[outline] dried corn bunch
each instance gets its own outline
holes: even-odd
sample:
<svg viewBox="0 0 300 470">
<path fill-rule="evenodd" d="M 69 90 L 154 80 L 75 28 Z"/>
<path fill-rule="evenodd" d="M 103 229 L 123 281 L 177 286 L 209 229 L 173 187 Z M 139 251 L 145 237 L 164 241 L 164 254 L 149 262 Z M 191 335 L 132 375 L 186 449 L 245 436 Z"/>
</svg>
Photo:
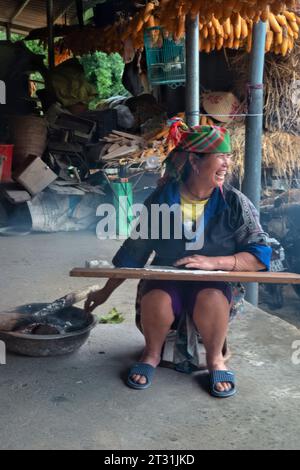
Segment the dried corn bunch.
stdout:
<svg viewBox="0 0 300 470">
<path fill-rule="evenodd" d="M 205 22 L 201 16 L 199 23 L 200 37 L 199 47 L 201 51 L 209 52 L 223 48 L 238 49 L 244 47 L 250 52 L 252 44 L 252 33 L 254 20 L 250 19 L 244 19 L 239 12 L 233 12 L 231 16 L 225 20 L 219 19 L 214 15 L 211 16 L 211 20 Z M 185 34 L 186 2 L 185 7 L 181 4 L 165 10 L 165 16 L 159 18 L 153 14 L 157 11 L 154 7 L 146 16 L 146 11 L 141 12 L 130 22 L 128 26 L 123 28 L 122 40 L 126 40 L 130 36 L 132 39 L 135 49 L 143 48 L 143 41 L 144 29 L 160 25 L 164 27 L 164 35 L 167 37 L 171 35 L 175 41 L 182 39 Z M 295 13 L 285 10 L 282 14 L 276 15 L 269 13 L 267 24 L 266 52 L 274 52 L 277 54 L 285 55 L 293 49 L 295 39 L 298 39 L 299 31 L 300 19 Z M 161 41 L 161 34 L 152 31 L 153 39 L 153 44 L 159 45 L 158 41 Z M 113 52 L 120 52 L 120 43 L 118 40 L 116 44 L 117 49 Z M 108 37 L 105 42 L 107 47 L 111 42 Z M 147 19 L 140 28 L 141 22 L 141 18 Z M 108 36 L 114 32 L 110 29 Z M 134 25 L 139 25 L 136 29 Z"/>
<path fill-rule="evenodd" d="M 146 6 L 140 10 L 137 14 L 127 20 L 120 19 L 119 22 L 104 29 L 104 36 L 102 40 L 103 45 L 101 51 L 109 53 L 114 52 L 118 52 L 122 54 L 125 41 L 130 38 L 135 49 L 137 50 L 144 47 L 144 29 L 158 26 L 158 20 L 154 15 L 155 10 L 159 4 L 157 0 L 146 4 Z"/>
<path fill-rule="evenodd" d="M 142 10 L 133 17 L 126 20 L 121 18 L 114 24 L 101 29 L 93 27 L 84 27 L 84 41 L 79 31 L 70 34 L 63 39 L 63 43 L 66 48 L 70 48 L 76 55 L 81 55 L 94 52 L 100 50 L 109 54 L 114 52 L 123 53 L 124 43 L 127 39 L 131 39 L 135 50 L 144 46 L 144 40 L 143 33 L 145 28 L 157 25 L 153 16 L 153 12 L 158 3 L 156 2 L 149 2 Z"/>
<path fill-rule="evenodd" d="M 159 9 L 162 22 L 168 22 L 174 11 L 182 10 L 183 14 L 189 13 L 193 16 L 199 14 L 202 22 L 205 23 L 212 20 L 212 16 L 213 16 L 222 22 L 228 18 L 230 18 L 233 13 L 239 13 L 244 19 L 256 22 L 260 19 L 266 21 L 269 17 L 270 12 L 276 15 L 282 13 L 283 10 L 296 8 L 296 0 L 287 0 L 283 1 L 279 0 L 196 0 L 161 0 Z"/>
<path fill-rule="evenodd" d="M 144 31 L 149 28 L 157 26 L 163 27 L 164 37 L 172 36 L 177 41 L 183 38 L 185 34 L 185 22 L 186 14 L 194 11 L 201 4 L 215 5 L 215 12 L 208 15 L 201 14 L 199 21 L 199 49 L 207 53 L 224 48 L 236 49 L 245 48 L 250 53 L 252 42 L 252 31 L 254 22 L 258 20 L 258 16 L 247 14 L 238 5 L 231 9 L 230 5 L 238 1 L 226 0 L 226 19 L 221 10 L 225 4 L 222 0 L 218 2 L 206 2 L 206 0 L 182 0 L 178 1 L 160 0 L 160 2 L 155 1 L 150 2 L 133 17 L 127 20 L 121 19 L 113 25 L 107 27 L 100 30 L 92 27 L 84 28 L 84 41 L 79 31 L 70 34 L 63 41 L 64 47 L 71 50 L 74 54 L 79 55 L 98 50 L 108 53 L 117 52 L 123 54 L 124 44 L 127 39 L 131 39 L 134 49 L 138 50 L 144 46 Z M 300 19 L 295 13 L 285 10 L 275 16 L 267 5 L 266 13 L 259 16 L 267 22 L 266 52 L 271 51 L 284 56 L 294 48 L 294 41 L 298 38 Z M 155 29 L 152 33 L 153 45 L 162 46 L 162 35 Z M 259 2 L 253 1 L 237 2 L 249 8 L 249 4 L 264 4 L 264 1 Z M 273 2 L 274 9 L 278 2 Z M 231 14 L 227 17 L 230 10 Z"/>
<path fill-rule="evenodd" d="M 199 36 L 199 49 L 208 53 L 214 50 L 219 50 L 223 48 L 237 49 L 245 47 L 248 52 L 251 52 L 253 24 L 257 19 L 244 19 L 239 12 L 235 11 L 225 21 L 224 17 L 219 18 L 213 14 L 210 17 L 209 21 L 204 20 L 203 16 L 200 17 L 199 24 L 200 38 Z M 145 29 L 159 25 L 163 27 L 165 37 L 172 36 L 176 42 L 183 38 L 185 34 L 185 21 L 186 15 L 191 9 L 192 0 L 181 1 L 181 2 L 172 3 L 166 2 L 166 6 L 159 18 L 157 13 L 161 10 L 162 6 L 155 8 L 154 4 L 150 3 L 151 7 L 150 11 L 143 10 L 131 21 L 121 36 L 122 40 L 126 40 L 129 36 L 132 38 L 135 49 L 143 48 L 143 37 Z M 267 9 L 268 13 L 267 24 L 266 52 L 274 52 L 277 54 L 285 55 L 293 49 L 294 45 L 294 41 L 298 38 L 299 32 L 300 19 L 295 13 L 285 10 L 281 14 L 275 15 Z M 159 47 L 162 36 L 156 31 L 152 32 L 153 38 L 153 43 Z M 120 51 L 120 44 L 118 41 L 119 53 Z"/>
<path fill-rule="evenodd" d="M 154 14 L 158 5 L 157 1 L 150 2 L 135 15 L 127 20 L 121 19 L 113 24 L 102 29 L 98 29 L 93 27 L 85 27 L 84 32 L 84 41 L 79 31 L 70 34 L 63 39 L 64 47 L 72 50 L 74 54 L 81 55 L 99 50 L 108 53 L 119 52 L 122 56 L 125 41 L 130 38 L 134 48 L 137 50 L 144 47 L 144 30 L 148 28 L 154 27 L 159 25 L 159 20 Z M 158 39 L 159 35 L 155 32 L 153 33 Z"/>
<path fill-rule="evenodd" d="M 123 42 L 130 38 L 131 38 L 132 42 L 135 49 L 141 49 L 144 45 L 144 29 L 154 27 L 158 25 L 158 21 L 156 17 L 155 19 L 154 12 L 155 8 L 158 6 L 158 2 L 148 2 L 146 6 L 137 13 L 128 23 L 126 28 L 124 28 L 119 38 Z"/>
<path fill-rule="evenodd" d="M 274 54 L 280 54 L 284 56 L 294 48 L 294 42 L 298 39 L 299 35 L 300 18 L 294 12 L 285 11 L 281 14 L 276 16 L 271 14 L 269 19 L 267 35 L 266 42 L 266 51 L 276 52 Z"/>
<path fill-rule="evenodd" d="M 90 26 L 86 26 L 83 31 L 78 30 L 71 33 L 64 37 L 60 42 L 61 46 L 72 51 L 74 55 L 79 55 L 79 56 L 97 51 L 102 51 L 108 53 L 118 52 L 122 54 L 124 45 L 120 40 L 120 35 L 124 33 L 128 25 L 123 19 L 113 25 L 100 29 Z"/>
<path fill-rule="evenodd" d="M 59 47 L 55 47 L 55 66 L 56 66 L 71 58 L 72 56 L 72 54 L 70 50 L 66 49 L 61 50 L 61 48 Z"/>
<path fill-rule="evenodd" d="M 160 2 L 159 15 L 159 23 L 164 29 L 165 36 L 172 35 L 175 40 L 180 40 L 185 34 L 185 23 L 186 15 L 189 11 L 190 7 L 190 1 L 186 0 L 186 2 L 168 2 L 165 6 L 162 1 Z"/>
<path fill-rule="evenodd" d="M 238 13 L 233 13 L 230 18 L 222 22 L 213 15 L 210 22 L 202 23 L 200 19 L 199 28 L 200 32 L 199 39 L 199 49 L 208 53 L 214 50 L 219 50 L 222 48 L 239 49 L 245 47 L 248 52 L 251 52 L 252 42 L 253 20 L 246 20 Z M 298 39 L 299 33 L 300 18 L 295 14 L 285 10 L 282 15 L 274 15 L 270 13 L 267 23 L 266 52 L 273 52 L 284 56 L 293 49 L 295 40 Z"/>
</svg>

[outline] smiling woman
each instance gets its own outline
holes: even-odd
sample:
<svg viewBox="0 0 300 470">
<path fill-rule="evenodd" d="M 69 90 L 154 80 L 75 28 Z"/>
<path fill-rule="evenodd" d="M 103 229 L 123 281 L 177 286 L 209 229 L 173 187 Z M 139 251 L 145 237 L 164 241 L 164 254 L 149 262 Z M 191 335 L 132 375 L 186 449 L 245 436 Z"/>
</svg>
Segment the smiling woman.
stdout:
<svg viewBox="0 0 300 470">
<path fill-rule="evenodd" d="M 269 269 L 271 250 L 267 244 L 267 236 L 261 228 L 256 209 L 246 197 L 226 182 L 226 175 L 230 172 L 231 152 L 230 136 L 225 128 L 213 126 L 199 126 L 191 129 L 177 119 L 171 126 L 169 138 L 173 140 L 175 148 L 166 159 L 166 169 L 157 189 L 145 202 L 148 214 L 155 205 L 178 206 L 182 209 L 173 216 L 184 218 L 189 217 L 188 224 L 193 231 L 193 240 L 188 244 L 185 230 L 179 239 L 174 232 L 166 239 L 160 231 L 157 237 L 146 239 L 128 238 L 115 256 L 112 263 L 117 267 L 143 267 L 154 250 L 155 256 L 151 265 L 160 266 L 172 266 L 203 270 L 246 271 L 256 271 Z M 150 281 L 144 279 L 139 283 L 137 298 L 137 324 L 144 335 L 146 344 L 140 361 L 131 368 L 128 375 L 127 386 L 136 389 L 144 389 L 150 386 L 156 368 L 160 361 L 166 338 L 170 330 L 179 329 L 186 324 L 185 335 L 178 340 L 182 360 L 183 345 L 187 346 L 184 356 L 188 371 L 196 364 L 197 350 L 188 344 L 192 330 L 197 338 L 191 343 L 196 344 L 200 335 L 206 351 L 206 360 L 210 381 L 210 393 L 217 397 L 228 397 L 236 392 L 234 374 L 227 369 L 224 357 L 229 319 L 232 317 L 241 301 L 240 293 L 231 284 L 223 282 Z M 85 305 L 89 312 L 105 301 L 122 281 L 111 279 L 101 291 L 92 294 Z M 149 233 L 151 233 L 152 218 L 148 217 Z M 192 206 L 187 216 L 186 204 Z"/>
<path fill-rule="evenodd" d="M 190 183 L 183 185 L 190 195 L 200 200 L 207 197 L 202 193 L 205 191 L 205 187 L 204 183 L 211 182 L 213 188 L 216 184 L 221 185 L 225 182 L 225 178 L 230 169 L 232 155 L 219 153 L 209 154 L 203 154 L 203 156 L 193 153 L 189 155 L 189 159 L 187 163 Z M 196 173 L 197 178 L 195 182 L 191 176 Z"/>
</svg>

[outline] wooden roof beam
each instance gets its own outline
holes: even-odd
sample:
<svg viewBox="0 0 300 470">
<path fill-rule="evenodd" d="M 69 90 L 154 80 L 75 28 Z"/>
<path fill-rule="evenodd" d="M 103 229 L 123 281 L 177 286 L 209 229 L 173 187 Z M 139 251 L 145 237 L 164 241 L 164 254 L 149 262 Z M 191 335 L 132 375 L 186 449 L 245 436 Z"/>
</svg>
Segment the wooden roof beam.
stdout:
<svg viewBox="0 0 300 470">
<path fill-rule="evenodd" d="M 76 7 L 78 22 L 80 27 L 83 27 L 84 25 L 84 15 L 83 4 L 82 0 L 76 0 Z"/>
<path fill-rule="evenodd" d="M 24 33 L 25 34 L 29 33 L 32 29 L 33 28 L 19 24 L 14 23 L 9 25 L 12 32 Z M 0 27 L 4 27 L 6 28 L 8 23 L 4 21 L 0 21 Z"/>
<path fill-rule="evenodd" d="M 68 10 L 74 5 L 75 1 L 76 0 L 71 0 L 68 4 L 63 7 L 59 12 L 54 15 L 53 23 L 54 21 L 54 23 L 60 18 L 67 13 Z"/>
<path fill-rule="evenodd" d="M 9 20 L 10 25 L 23 11 L 30 2 L 32 0 L 23 0 L 19 5 Z"/>
</svg>

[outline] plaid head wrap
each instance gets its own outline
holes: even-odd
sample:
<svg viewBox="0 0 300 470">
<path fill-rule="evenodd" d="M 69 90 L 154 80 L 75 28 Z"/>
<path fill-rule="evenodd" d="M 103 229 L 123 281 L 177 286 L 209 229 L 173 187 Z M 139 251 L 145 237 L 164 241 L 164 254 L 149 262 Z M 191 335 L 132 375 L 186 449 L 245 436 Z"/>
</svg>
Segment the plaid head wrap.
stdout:
<svg viewBox="0 0 300 470">
<path fill-rule="evenodd" d="M 230 136 L 226 128 L 215 126 L 197 126 L 190 128 L 180 120 L 174 120 L 170 128 L 168 139 L 169 142 L 174 144 L 176 150 L 197 153 L 231 153 L 231 149 Z"/>
<path fill-rule="evenodd" d="M 191 128 L 186 125 L 181 119 L 175 118 L 171 123 L 168 139 L 168 143 L 173 149 L 165 161 L 166 168 L 164 176 L 160 182 L 161 185 L 171 178 L 180 179 L 190 153 L 202 154 L 227 153 L 231 153 L 231 148 L 230 135 L 226 128 L 215 126 L 196 126 Z"/>
</svg>

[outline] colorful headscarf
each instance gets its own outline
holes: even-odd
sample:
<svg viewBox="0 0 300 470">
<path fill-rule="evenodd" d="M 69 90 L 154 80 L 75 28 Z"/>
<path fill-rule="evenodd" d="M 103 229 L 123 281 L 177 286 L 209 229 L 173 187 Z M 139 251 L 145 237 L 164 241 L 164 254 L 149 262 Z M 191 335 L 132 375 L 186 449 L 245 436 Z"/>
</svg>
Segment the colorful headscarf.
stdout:
<svg viewBox="0 0 300 470">
<path fill-rule="evenodd" d="M 189 128 L 183 121 L 177 119 L 172 122 L 169 133 L 168 141 L 174 144 L 176 150 L 197 153 L 203 153 L 207 154 L 212 153 L 231 153 L 231 145 L 229 133 L 225 127 L 211 126 L 197 126 Z"/>
<path fill-rule="evenodd" d="M 231 153 L 231 148 L 230 135 L 226 128 L 215 126 L 201 126 L 189 127 L 179 118 L 171 119 L 171 125 L 168 137 L 168 143 L 173 149 L 165 161 L 165 172 L 163 178 L 160 180 L 159 185 L 165 184 L 168 180 L 172 179 L 181 180 L 184 170 L 189 157 L 189 153 L 205 154 L 222 153 Z"/>
</svg>

